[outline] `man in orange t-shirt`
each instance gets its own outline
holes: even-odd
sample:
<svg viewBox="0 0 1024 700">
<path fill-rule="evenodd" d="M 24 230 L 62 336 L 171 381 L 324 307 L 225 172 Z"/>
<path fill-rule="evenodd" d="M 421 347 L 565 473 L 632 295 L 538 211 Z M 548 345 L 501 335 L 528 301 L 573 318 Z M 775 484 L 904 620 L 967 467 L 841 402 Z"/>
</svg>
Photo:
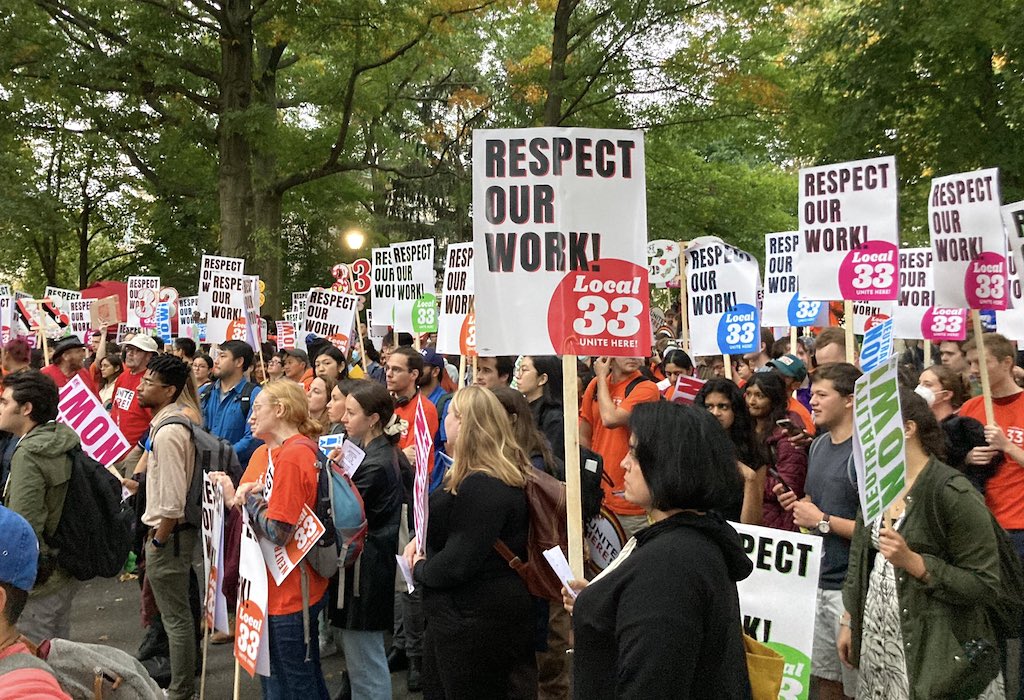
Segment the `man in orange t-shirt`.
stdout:
<svg viewBox="0 0 1024 700">
<path fill-rule="evenodd" d="M 439 423 L 436 407 L 430 400 L 424 398 L 418 387 L 419 380 L 423 375 L 425 364 L 422 354 L 406 346 L 395 349 L 389 358 L 386 367 L 386 382 L 388 390 L 396 400 L 395 414 L 398 418 L 407 422 L 407 428 L 402 432 L 398 445 L 403 451 L 411 464 L 415 465 L 415 441 L 414 430 L 417 405 L 422 404 L 431 437 L 438 433 Z M 434 466 L 434 452 L 431 446 L 428 464 L 428 474 L 432 474 Z"/>
<path fill-rule="evenodd" d="M 656 384 L 644 378 L 639 370 L 643 363 L 643 358 L 614 358 L 602 357 L 595 361 L 593 367 L 596 377 L 589 385 L 583 396 L 580 413 L 580 444 L 600 454 L 604 461 L 604 471 L 613 484 L 602 483 L 605 505 L 615 514 L 629 537 L 647 525 L 644 509 L 624 499 L 624 472 L 621 463 L 629 451 L 629 417 L 635 404 L 660 400 L 660 394 Z"/>
</svg>

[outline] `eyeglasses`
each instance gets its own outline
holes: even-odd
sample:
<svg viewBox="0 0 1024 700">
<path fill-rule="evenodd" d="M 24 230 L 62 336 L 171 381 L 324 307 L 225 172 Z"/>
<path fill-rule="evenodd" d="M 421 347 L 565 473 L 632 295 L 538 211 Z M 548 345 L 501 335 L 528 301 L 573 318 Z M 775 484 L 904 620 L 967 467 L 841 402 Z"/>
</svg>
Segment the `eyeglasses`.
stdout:
<svg viewBox="0 0 1024 700">
<path fill-rule="evenodd" d="M 270 365 L 281 365 L 283 364 L 280 359 L 273 359 L 267 362 L 268 367 Z"/>
<path fill-rule="evenodd" d="M 140 385 L 157 386 L 162 388 L 166 388 L 172 385 L 169 385 L 157 382 L 148 377 L 143 377 L 140 381 Z"/>
</svg>

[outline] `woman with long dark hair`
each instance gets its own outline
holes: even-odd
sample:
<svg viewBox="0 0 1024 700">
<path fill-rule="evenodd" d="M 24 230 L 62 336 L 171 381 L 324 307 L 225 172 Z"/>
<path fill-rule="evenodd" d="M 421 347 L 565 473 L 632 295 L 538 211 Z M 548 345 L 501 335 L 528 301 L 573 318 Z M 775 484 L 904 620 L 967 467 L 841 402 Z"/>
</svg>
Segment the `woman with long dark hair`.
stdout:
<svg viewBox="0 0 1024 700">
<path fill-rule="evenodd" d="M 556 356 L 526 355 L 521 357 L 516 369 L 516 386 L 529 403 L 535 424 L 547 440 L 553 454 L 564 461 L 564 416 L 562 398 L 562 370 L 561 359 Z"/>
</svg>

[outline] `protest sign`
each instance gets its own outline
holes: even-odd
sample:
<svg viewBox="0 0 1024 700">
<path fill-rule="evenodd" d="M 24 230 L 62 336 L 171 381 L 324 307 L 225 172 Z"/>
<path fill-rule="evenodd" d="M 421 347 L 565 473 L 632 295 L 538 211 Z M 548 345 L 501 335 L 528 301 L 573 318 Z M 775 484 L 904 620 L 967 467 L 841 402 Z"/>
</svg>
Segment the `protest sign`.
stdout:
<svg viewBox="0 0 1024 700">
<path fill-rule="evenodd" d="M 606 568 L 618 556 L 629 537 L 624 530 L 613 512 L 602 506 L 598 515 L 591 519 L 585 524 L 584 531 L 585 544 L 588 554 L 586 565 L 590 578 Z M 593 470 L 597 471 L 595 462 Z"/>
<path fill-rule="evenodd" d="M 473 141 L 474 276 L 477 350 L 483 356 L 510 354 L 579 354 L 626 357 L 650 355 L 651 339 L 649 309 L 644 143 L 640 131 L 543 128 L 474 131 Z M 547 322 L 525 323 L 539 314 Z"/>
<path fill-rule="evenodd" d="M 244 330 L 245 316 L 244 287 L 244 259 L 205 255 L 202 257 L 197 308 L 200 315 L 206 318 L 206 337 L 210 343 L 219 343 L 229 339 L 245 340 Z M 233 330 L 231 323 L 238 320 Z"/>
<path fill-rule="evenodd" d="M 178 302 L 178 337 L 187 337 L 199 342 L 201 338 L 198 331 L 201 325 L 201 318 L 198 311 L 198 296 L 191 296 L 187 297 L 179 297 Z"/>
<path fill-rule="evenodd" d="M 390 326 L 394 317 L 394 305 L 397 293 L 397 286 L 391 248 L 372 248 L 372 261 L 371 278 L 372 282 L 371 295 L 371 301 L 372 307 L 379 321 Z"/>
<path fill-rule="evenodd" d="M 72 333 L 78 337 L 83 343 L 87 343 L 91 333 L 90 310 L 94 302 L 90 299 L 78 299 L 70 301 L 69 306 L 69 314 Z"/>
<path fill-rule="evenodd" d="M 375 316 L 371 309 L 366 309 L 366 328 L 367 336 L 376 350 L 380 351 L 383 345 L 383 340 L 388 330 L 388 325 L 377 325 L 374 321 Z"/>
<path fill-rule="evenodd" d="M 356 296 L 325 289 L 310 289 L 308 295 L 304 332 L 311 333 L 328 340 L 343 353 L 348 352 L 358 300 Z"/>
<path fill-rule="evenodd" d="M 369 293 L 371 291 L 372 283 L 371 273 L 372 269 L 372 265 L 369 259 L 365 258 L 359 258 L 353 262 L 350 266 L 353 288 L 353 293 L 360 295 Z"/>
<path fill-rule="evenodd" d="M 691 242 L 684 253 L 686 262 L 687 309 L 692 355 L 742 354 L 756 352 L 760 345 L 760 321 L 757 306 L 757 293 L 760 281 L 757 261 L 749 254 L 726 243 L 716 236 L 699 237 Z"/>
<path fill-rule="evenodd" d="M 11 331 L 16 322 L 15 315 L 13 312 L 14 304 L 14 298 L 9 293 L 0 295 L 0 340 L 5 346 L 17 333 Z M 9 289 L 8 285 L 3 286 Z"/>
<path fill-rule="evenodd" d="M 90 324 L 93 329 L 105 329 L 112 325 L 124 322 L 124 320 L 119 299 L 116 295 L 112 295 L 95 300 L 90 308 Z"/>
<path fill-rule="evenodd" d="M 877 521 L 888 508 L 903 492 L 906 481 L 906 464 L 903 422 L 899 397 L 897 368 L 898 360 L 893 356 L 886 363 L 862 375 L 855 383 L 853 453 L 858 482 L 858 490 L 865 524 L 871 524 Z"/>
<path fill-rule="evenodd" d="M 698 393 L 705 383 L 705 380 L 693 376 L 680 375 L 677 380 L 671 399 L 672 402 L 685 405 L 692 405 Z"/>
<path fill-rule="evenodd" d="M 292 322 L 286 321 L 276 321 L 276 341 L 278 350 L 290 350 L 296 348 L 296 333 L 295 326 Z"/>
<path fill-rule="evenodd" d="M 293 324 L 300 325 L 304 323 L 305 317 L 305 306 L 303 306 L 303 312 L 286 312 L 283 314 L 285 322 L 286 321 Z"/>
<path fill-rule="evenodd" d="M 151 322 L 156 312 L 156 305 L 159 300 L 160 278 L 152 276 L 129 276 L 127 282 L 127 312 L 126 321 L 129 325 L 150 328 L 154 327 Z"/>
<path fill-rule="evenodd" d="M 678 280 L 680 272 L 679 266 L 680 260 L 680 244 L 675 241 L 660 239 L 647 242 L 649 285 L 656 287 L 667 287 L 669 282 Z"/>
<path fill-rule="evenodd" d="M 268 621 L 267 615 L 268 585 L 267 568 L 257 537 L 250 524 L 247 510 L 242 508 L 243 521 L 239 561 L 239 580 L 236 611 L 234 657 L 251 677 L 258 673 L 263 676 L 270 676 L 268 645 L 263 643 Z"/>
<path fill-rule="evenodd" d="M 871 327 L 891 317 L 893 312 L 894 302 L 878 302 L 874 303 L 858 302 L 852 302 L 853 318 L 853 334 L 862 335 Z"/>
<path fill-rule="evenodd" d="M 227 601 L 223 591 L 224 566 L 223 562 L 224 542 L 224 501 L 222 489 L 210 479 L 209 473 L 204 472 L 203 477 L 202 510 L 202 535 L 206 589 L 204 611 L 207 629 L 229 633 L 227 606 Z"/>
<path fill-rule="evenodd" d="M 448 245 L 445 256 L 445 267 L 442 284 L 442 299 L 438 326 L 436 347 L 438 353 L 456 355 L 461 354 L 459 342 L 462 326 L 473 304 L 474 293 L 473 258 L 473 243 L 457 243 Z"/>
<path fill-rule="evenodd" d="M 1009 255 L 1007 256 L 1008 270 L 1008 309 L 996 311 L 997 326 L 1000 333 L 1011 340 L 1024 341 L 1024 287 L 1021 277 L 1024 270 L 1024 201 L 1001 206 L 1001 213 L 1006 236 Z"/>
<path fill-rule="evenodd" d="M 796 261 L 800 253 L 800 232 L 780 232 L 765 234 L 765 263 L 763 293 L 761 305 L 761 326 L 788 326 L 805 327 L 813 325 L 827 325 L 827 304 L 820 301 L 800 298 Z"/>
<path fill-rule="evenodd" d="M 417 332 L 414 316 L 414 307 L 417 301 L 426 294 L 436 295 L 433 263 L 434 257 L 434 240 L 425 240 L 396 243 L 390 246 L 394 280 L 394 328 L 400 332 Z"/>
<path fill-rule="evenodd" d="M 260 353 L 265 334 L 263 330 L 263 320 L 259 315 L 259 276 L 246 276 L 243 285 L 243 295 L 245 315 L 246 336 L 245 340 L 253 349 Z"/>
<path fill-rule="evenodd" d="M 864 372 L 869 372 L 878 366 L 884 363 L 892 356 L 894 343 L 893 319 L 886 319 L 866 330 L 863 339 L 860 356 L 860 369 Z"/>
<path fill-rule="evenodd" d="M 44 293 L 44 297 L 49 298 L 60 311 L 64 314 L 70 316 L 71 308 L 71 302 L 82 298 L 80 291 L 60 288 L 52 286 L 46 286 Z"/>
<path fill-rule="evenodd" d="M 898 233 L 896 158 L 890 156 L 801 169 L 799 183 L 799 204 L 801 247 L 797 262 L 801 298 L 815 300 L 892 300 L 897 297 Z"/>
<path fill-rule="evenodd" d="M 785 662 L 779 700 L 806 700 L 809 694 L 818 580 L 823 548 L 822 537 L 730 522 L 731 526 L 738 532 L 745 551 L 754 565 L 751 575 L 737 584 L 743 629 L 750 636 L 781 654 Z"/>
<path fill-rule="evenodd" d="M 433 436 L 430 431 L 424 411 L 422 394 L 417 394 L 417 401 L 414 422 L 415 472 L 414 483 L 414 524 L 416 535 L 416 546 L 417 552 L 425 553 L 425 544 L 428 521 L 428 499 L 429 495 L 428 484 L 429 480 L 430 456 L 433 449 Z"/>
<path fill-rule="evenodd" d="M 303 291 L 293 292 L 291 296 L 291 312 L 301 314 L 300 319 L 305 317 L 305 310 L 308 298 L 308 290 Z"/>
<path fill-rule="evenodd" d="M 173 340 L 172 336 L 171 315 L 171 304 L 167 302 L 158 302 L 156 306 L 156 312 L 154 317 L 155 333 L 161 340 L 165 344 L 170 344 Z"/>
<path fill-rule="evenodd" d="M 945 307 L 1001 310 L 1007 307 L 1007 281 L 1006 242 L 1000 210 L 999 169 L 993 168 L 932 179 L 928 210 L 929 228 L 934 259 L 936 305 Z"/>
<path fill-rule="evenodd" d="M 80 377 L 75 375 L 59 390 L 58 421 L 72 428 L 81 440 L 82 451 L 105 466 L 110 466 L 124 456 L 132 447 L 101 403 Z"/>
<path fill-rule="evenodd" d="M 412 326 L 414 333 L 418 334 L 429 333 L 436 333 L 438 326 L 438 301 L 435 295 L 428 292 L 415 301 L 412 310 Z"/>
<path fill-rule="evenodd" d="M 281 585 L 284 580 L 296 567 L 306 555 L 317 543 L 326 530 L 323 524 L 308 505 L 304 504 L 299 519 L 292 536 L 284 546 L 277 545 L 263 538 L 259 538 L 259 546 L 268 571 L 277 585 Z"/>
</svg>

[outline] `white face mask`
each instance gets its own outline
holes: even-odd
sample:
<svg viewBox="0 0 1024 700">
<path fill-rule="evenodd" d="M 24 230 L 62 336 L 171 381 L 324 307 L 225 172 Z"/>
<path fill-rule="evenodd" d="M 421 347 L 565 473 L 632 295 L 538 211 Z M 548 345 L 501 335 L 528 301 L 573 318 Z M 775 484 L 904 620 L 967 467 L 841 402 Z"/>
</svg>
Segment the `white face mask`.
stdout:
<svg viewBox="0 0 1024 700">
<path fill-rule="evenodd" d="M 924 398 L 929 407 L 933 406 L 936 399 L 935 393 L 928 387 L 923 385 L 918 385 L 915 389 L 915 393 Z"/>
</svg>

